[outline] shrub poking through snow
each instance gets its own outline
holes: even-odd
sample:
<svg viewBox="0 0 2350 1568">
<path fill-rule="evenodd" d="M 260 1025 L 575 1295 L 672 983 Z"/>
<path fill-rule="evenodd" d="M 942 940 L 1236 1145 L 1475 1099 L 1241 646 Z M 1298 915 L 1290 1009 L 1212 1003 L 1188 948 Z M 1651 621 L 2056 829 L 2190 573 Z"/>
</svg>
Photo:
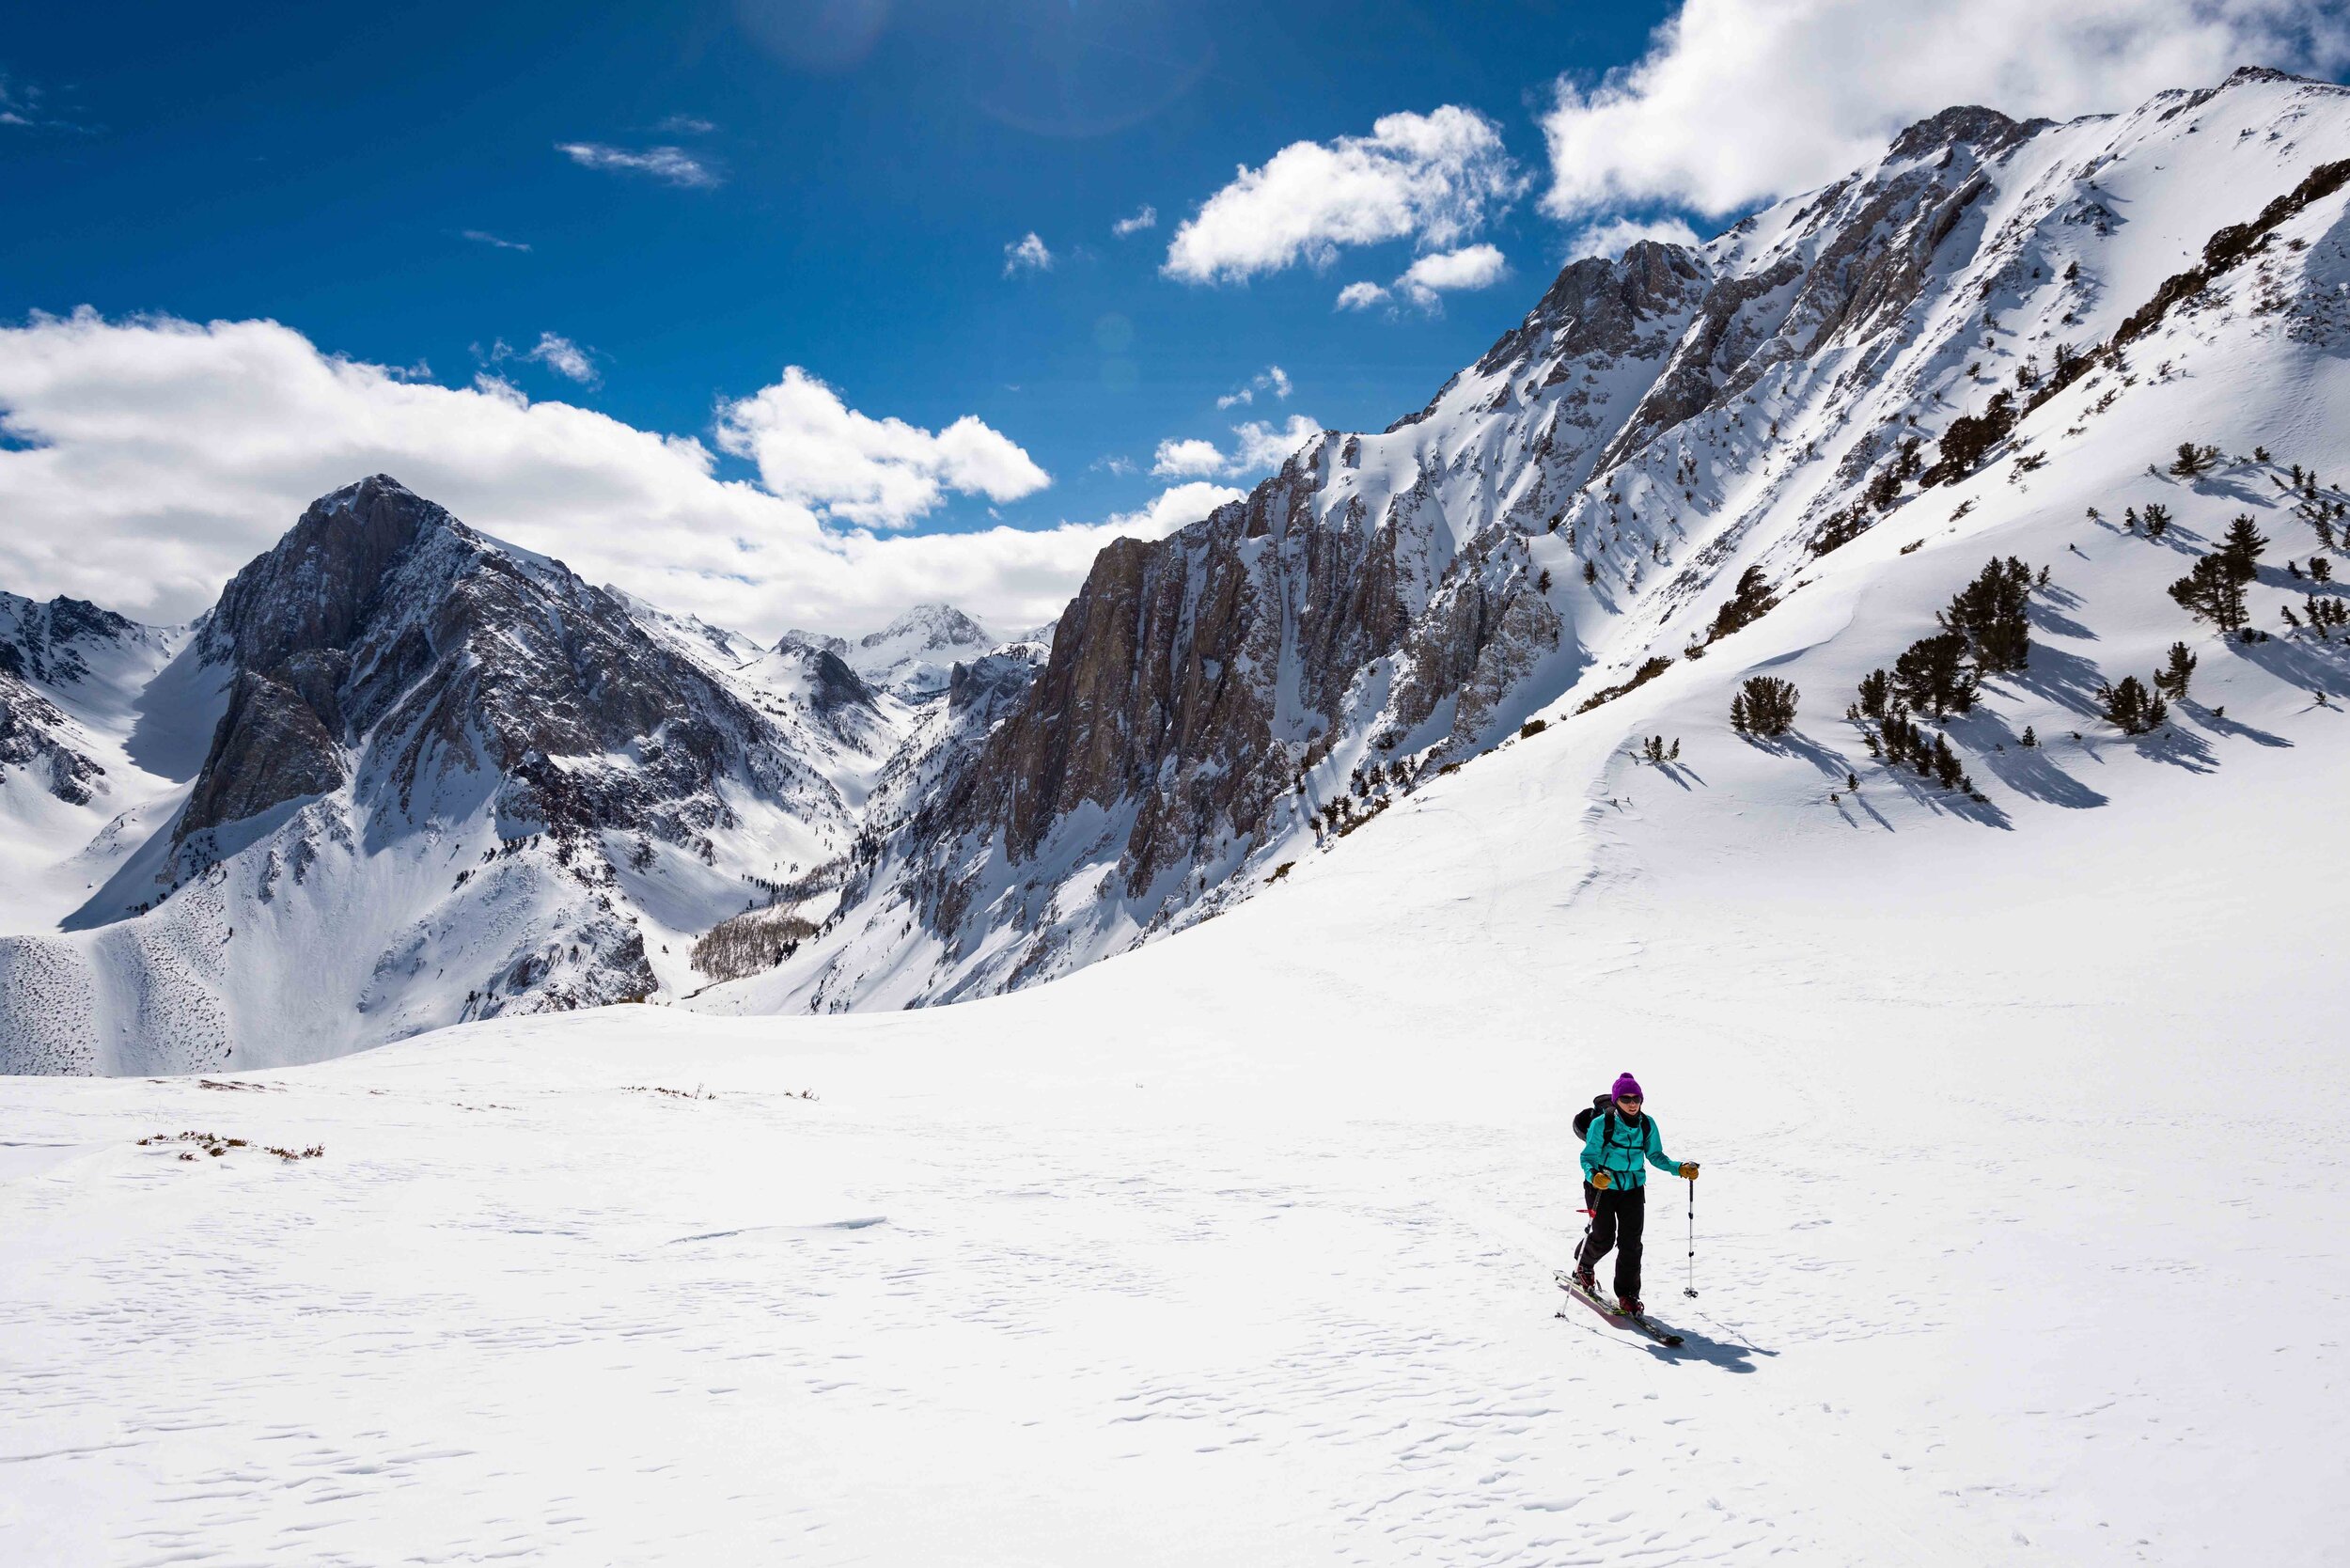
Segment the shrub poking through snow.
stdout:
<svg viewBox="0 0 2350 1568">
<path fill-rule="evenodd" d="M 1741 732 L 1770 739 L 1786 733 L 1792 727 L 1796 713 L 1799 694 L 1792 682 L 1775 677 L 1760 675 L 1746 680 L 1731 701 L 1731 717 L 1733 729 Z"/>
<path fill-rule="evenodd" d="M 2097 694 L 2105 718 L 2128 735 L 2146 734 L 2167 721 L 2167 707 L 2163 700 L 2134 676 L 2125 676 L 2118 685 L 2101 687 Z"/>
<path fill-rule="evenodd" d="M 2190 441 L 2179 443 L 2173 461 L 2168 470 L 2172 476 L 2192 478 L 2209 471 L 2217 464 L 2219 455 L 2217 446 L 2200 446 Z"/>
<path fill-rule="evenodd" d="M 2158 541 L 2163 538 L 2172 519 L 2170 510 L 2160 503 L 2150 503 L 2144 510 L 2143 520 L 2149 540 Z"/>
<path fill-rule="evenodd" d="M 1658 655 L 1647 659 L 1626 682 L 1602 688 L 1578 705 L 1575 712 L 1580 713 L 1589 712 L 1625 694 L 1663 673 L 1673 661 L 1668 657 Z"/>
</svg>

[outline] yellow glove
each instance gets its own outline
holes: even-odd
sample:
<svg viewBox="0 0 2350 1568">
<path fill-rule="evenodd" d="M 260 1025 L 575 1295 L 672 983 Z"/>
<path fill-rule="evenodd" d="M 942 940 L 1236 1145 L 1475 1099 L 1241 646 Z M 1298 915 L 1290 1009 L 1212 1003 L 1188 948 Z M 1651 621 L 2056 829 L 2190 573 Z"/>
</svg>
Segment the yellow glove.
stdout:
<svg viewBox="0 0 2350 1568">
<path fill-rule="evenodd" d="M 1678 1168 L 1678 1174 L 1683 1178 L 1692 1180 L 1696 1179 L 1700 1171 L 1698 1164 L 1694 1162 L 1683 1162 Z"/>
<path fill-rule="evenodd" d="M 1594 1188 L 1605 1190 L 1613 1186 L 1613 1178 L 1607 1170 L 1602 1169 L 1593 1172 L 1590 1179 L 1590 1184 Z"/>
</svg>

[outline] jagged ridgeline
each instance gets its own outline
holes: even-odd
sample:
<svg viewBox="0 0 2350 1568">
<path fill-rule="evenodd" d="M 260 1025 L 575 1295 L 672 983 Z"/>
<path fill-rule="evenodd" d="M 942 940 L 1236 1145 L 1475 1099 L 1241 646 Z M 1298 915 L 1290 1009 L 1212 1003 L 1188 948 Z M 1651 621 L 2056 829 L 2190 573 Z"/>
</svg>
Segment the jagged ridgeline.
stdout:
<svg viewBox="0 0 2350 1568">
<path fill-rule="evenodd" d="M 1756 214 L 1701 247 L 1648 243 L 1569 265 L 1488 352 L 1385 431 L 1318 434 L 1248 495 L 1161 540 L 1112 543 L 1052 629 L 1007 640 L 943 604 L 858 639 L 793 632 L 772 646 L 659 610 L 484 535 L 382 475 L 322 496 L 195 628 L 139 628 L 86 605 L 0 604 L 0 780 L 23 834 L 53 848 L 37 934 L 0 938 L 0 1067 L 134 1073 L 308 1059 L 499 1011 L 644 999 L 750 1011 L 951 1002 L 1050 978 L 1219 913 L 1337 843 L 1375 841 L 1384 810 L 1503 745 L 1566 747 L 1596 734 L 1684 778 L 1718 745 L 1789 758 L 1836 725 L 1839 794 L 1880 764 L 1987 819 L 2005 808 L 1990 710 L 2029 687 L 2060 703 L 2064 728 L 2153 736 L 2221 636 L 2315 645 L 2341 629 L 2332 561 L 2350 500 L 2319 475 L 2348 461 L 2310 432 L 2350 429 L 2333 366 L 2350 346 L 2350 92 L 2254 70 L 2120 114 L 2053 125 L 1962 106 L 1910 126 L 1870 165 Z M 2018 729 L 2032 752 L 2057 734 L 2055 710 Z"/>
</svg>

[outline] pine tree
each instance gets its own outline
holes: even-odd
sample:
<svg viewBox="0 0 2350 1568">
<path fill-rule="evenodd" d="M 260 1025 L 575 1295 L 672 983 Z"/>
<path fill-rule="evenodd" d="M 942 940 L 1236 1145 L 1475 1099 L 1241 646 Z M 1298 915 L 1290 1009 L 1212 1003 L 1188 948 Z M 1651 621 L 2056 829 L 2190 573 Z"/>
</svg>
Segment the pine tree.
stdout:
<svg viewBox="0 0 2350 1568">
<path fill-rule="evenodd" d="M 1857 792 L 1859 786 L 1856 775 L 1848 769 L 1846 783 L 1846 788 L 1848 792 Z"/>
<path fill-rule="evenodd" d="M 2020 741 L 2021 745 L 2028 748 L 2034 748 L 2039 745 L 2034 729 L 2029 725 Z"/>
<path fill-rule="evenodd" d="M 2248 614 L 2243 581 L 2234 574 L 2224 556 L 2215 555 L 2201 557 L 2188 574 L 2171 584 L 2168 591 L 2172 598 L 2197 619 L 2208 620 L 2224 632 L 2232 632 L 2244 625 Z"/>
<path fill-rule="evenodd" d="M 1975 672 L 1967 666 L 1967 638 L 1958 632 L 1949 632 L 1916 642 L 1897 659 L 1892 674 L 1892 692 L 1902 701 L 1914 708 L 1930 712 L 1938 719 L 1953 712 L 1964 713 L 1974 708 L 1980 692 Z"/>
<path fill-rule="evenodd" d="M 2322 557 L 2312 557 L 2310 565 L 2310 575 L 2315 581 L 2322 584 L 2331 582 L 2332 571 L 2329 561 Z"/>
<path fill-rule="evenodd" d="M 2148 732 L 2161 726 L 2167 720 L 2167 708 L 2161 698 L 2153 693 L 2134 676 L 2127 676 L 2116 686 L 2100 687 L 2098 695 L 2104 716 L 2125 733 L 2134 735 Z"/>
<path fill-rule="evenodd" d="M 1587 585 L 1596 585 L 1598 574 L 1595 560 L 1586 558 L 1582 568 L 1582 577 Z"/>
<path fill-rule="evenodd" d="M 2256 579 L 2256 561 L 2270 541 L 2260 533 L 2249 514 L 2239 514 L 2231 524 L 2217 553 L 2237 581 L 2248 583 Z"/>
<path fill-rule="evenodd" d="M 2032 569 L 2013 556 L 2004 562 L 1994 559 L 1950 603 L 1937 618 L 1946 630 L 1962 635 L 1978 669 L 1983 673 L 2012 672 L 2026 668 L 2029 653 L 2029 602 L 2032 585 Z"/>
<path fill-rule="evenodd" d="M 1948 742 L 1947 736 L 1936 736 L 1932 760 L 1935 776 L 1942 787 L 1947 790 L 1958 789 L 1965 777 L 1959 760 Z"/>
<path fill-rule="evenodd" d="M 2160 692 L 2173 700 L 2183 700 L 2187 695 L 2191 677 L 2197 664 L 2197 658 L 2183 641 L 2173 643 L 2169 651 L 2167 666 L 2153 676 L 2154 686 Z"/>
<path fill-rule="evenodd" d="M 2170 510 L 2160 503 L 2148 503 L 2143 518 L 2149 540 L 2160 541 L 2171 520 Z"/>
<path fill-rule="evenodd" d="M 1758 675 L 1746 681 L 1733 699 L 1731 715 L 1734 729 L 1766 738 L 1783 735 L 1792 728 L 1798 702 L 1797 689 L 1790 682 L 1775 677 Z"/>
<path fill-rule="evenodd" d="M 1890 691 L 1890 681 L 1886 671 L 1880 667 L 1863 678 L 1858 686 L 1859 701 L 1857 705 L 1859 713 L 1872 718 L 1881 718 L 1886 715 Z"/>
</svg>

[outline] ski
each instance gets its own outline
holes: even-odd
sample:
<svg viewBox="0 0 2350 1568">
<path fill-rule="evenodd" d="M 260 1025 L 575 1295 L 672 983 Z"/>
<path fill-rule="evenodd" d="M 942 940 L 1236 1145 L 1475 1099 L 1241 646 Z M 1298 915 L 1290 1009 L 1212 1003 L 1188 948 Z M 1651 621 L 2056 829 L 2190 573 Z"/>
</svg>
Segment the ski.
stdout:
<svg viewBox="0 0 2350 1568">
<path fill-rule="evenodd" d="M 1592 1308 L 1612 1322 L 1628 1323 L 1659 1343 L 1669 1348 L 1682 1346 L 1684 1340 L 1683 1336 L 1646 1315 L 1626 1313 L 1576 1286 L 1569 1271 L 1559 1270 L 1555 1273 L 1557 1283 L 1571 1296 Z"/>
</svg>

